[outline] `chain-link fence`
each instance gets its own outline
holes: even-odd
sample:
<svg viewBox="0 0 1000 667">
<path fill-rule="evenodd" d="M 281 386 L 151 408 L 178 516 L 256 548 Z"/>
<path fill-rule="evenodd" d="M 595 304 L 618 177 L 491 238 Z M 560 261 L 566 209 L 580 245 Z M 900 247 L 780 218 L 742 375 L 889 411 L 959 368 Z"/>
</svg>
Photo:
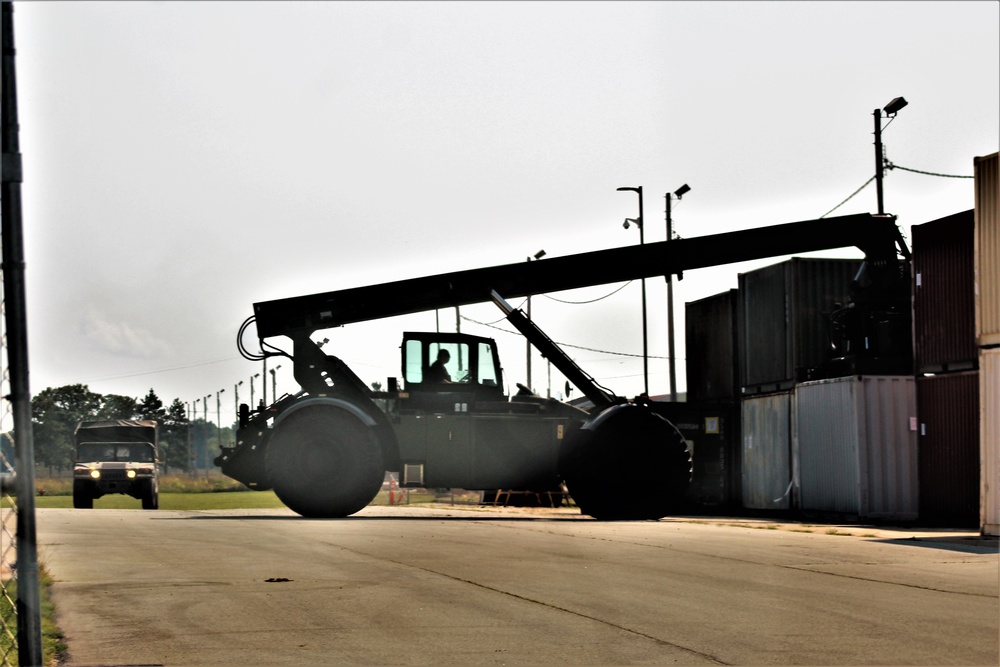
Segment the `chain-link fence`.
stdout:
<svg viewBox="0 0 1000 667">
<path fill-rule="evenodd" d="M 6 398 L 9 394 L 9 368 L 7 362 L 7 338 L 2 313 L 0 313 L 0 481 L 0 548 L 0 666 L 18 665 L 16 614 L 16 502 L 12 482 L 15 462 L 9 433 L 12 426 L 11 404 Z M 0 285 L 0 311 L 4 308 L 3 290 Z"/>
<path fill-rule="evenodd" d="M 28 375 L 23 241 L 21 218 L 21 166 L 16 92 L 13 5 L 9 0 L 2 0 L 2 105 L 0 109 L 0 133 L 2 137 L 2 179 L 0 183 L 0 220 L 2 224 L 0 278 L 0 427 L 0 531 L 0 666 L 40 667 L 42 662 L 39 578 L 35 524 L 33 443 Z"/>
</svg>

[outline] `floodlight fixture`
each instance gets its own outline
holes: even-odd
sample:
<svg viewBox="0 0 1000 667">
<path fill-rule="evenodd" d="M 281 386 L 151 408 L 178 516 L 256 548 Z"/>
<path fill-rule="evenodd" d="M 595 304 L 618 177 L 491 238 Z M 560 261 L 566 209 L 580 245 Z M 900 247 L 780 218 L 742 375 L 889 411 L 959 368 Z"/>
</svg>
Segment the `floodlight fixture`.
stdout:
<svg viewBox="0 0 1000 667">
<path fill-rule="evenodd" d="M 898 97 L 891 100 L 882 110 L 876 109 L 873 112 L 874 123 L 876 175 L 875 174 L 878 215 L 884 215 L 883 184 L 884 172 L 886 161 L 881 137 L 882 133 L 882 111 L 892 120 L 900 109 L 904 108 L 909 103 L 902 97 Z"/>
<path fill-rule="evenodd" d="M 684 184 L 673 193 L 679 201 L 682 197 L 682 196 L 691 190 L 690 186 L 688 184 Z"/>
<path fill-rule="evenodd" d="M 542 249 L 540 250 L 534 254 L 534 259 L 536 260 L 540 259 L 546 255 L 546 250 Z"/>
<path fill-rule="evenodd" d="M 908 102 L 902 97 L 897 97 L 890 101 L 883 109 L 888 116 L 895 116 L 898 112 L 898 111 L 907 106 Z"/>
</svg>

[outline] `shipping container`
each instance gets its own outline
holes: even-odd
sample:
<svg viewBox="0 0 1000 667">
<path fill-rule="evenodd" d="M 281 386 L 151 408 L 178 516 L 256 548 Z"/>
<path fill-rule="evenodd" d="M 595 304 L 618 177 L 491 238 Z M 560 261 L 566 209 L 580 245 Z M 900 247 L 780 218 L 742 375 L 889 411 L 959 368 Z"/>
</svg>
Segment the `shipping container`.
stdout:
<svg viewBox="0 0 1000 667">
<path fill-rule="evenodd" d="M 947 526 L 977 526 L 980 518 L 980 479 L 979 374 L 974 371 L 918 377 L 916 381 L 917 394 L 919 482 L 919 514 L 921 522 L 928 525 Z"/>
<path fill-rule="evenodd" d="M 742 449 L 741 482 L 743 507 L 758 510 L 789 510 L 794 508 L 794 481 L 795 462 L 792 447 L 792 392 L 778 392 L 743 398 L 741 402 Z"/>
<path fill-rule="evenodd" d="M 914 355 L 918 374 L 974 369 L 979 359 L 975 327 L 974 248 L 974 210 L 970 210 L 912 227 Z"/>
<path fill-rule="evenodd" d="M 980 434 L 981 468 L 980 472 L 981 532 L 985 535 L 1000 536 L 1000 348 L 981 349 L 979 362 L 980 396 Z"/>
<path fill-rule="evenodd" d="M 738 340 L 737 322 L 738 312 L 738 291 L 733 289 L 716 295 L 685 304 L 685 339 L 687 379 L 687 398 L 690 402 L 706 400 L 733 400 L 739 397 L 739 370 L 737 358 Z"/>
<path fill-rule="evenodd" d="M 738 314 L 739 347 L 738 351 L 742 395 L 788 390 L 794 385 L 797 370 L 816 366 L 830 359 L 832 353 L 829 315 L 835 308 L 848 302 L 851 284 L 861 265 L 861 260 L 836 259 L 793 258 L 786 261 L 739 275 Z"/>
<path fill-rule="evenodd" d="M 915 382 L 912 376 L 852 376 L 799 384 L 795 390 L 795 447 L 797 451 L 799 500 L 802 511 L 841 514 L 860 519 L 915 520 L 918 516 L 918 459 Z"/>
<path fill-rule="evenodd" d="M 983 157 L 976 157 L 974 161 L 975 179 L 975 225 L 976 229 L 975 244 L 976 314 L 976 329 L 979 346 L 1000 345 L 1000 212 L 1000 178 L 998 174 L 998 153 Z"/>
<path fill-rule="evenodd" d="M 738 404 L 734 402 L 656 402 L 652 403 L 653 411 L 665 417 L 681 431 L 690 448 L 692 459 L 692 478 L 687 496 L 692 512 L 705 507 L 715 508 L 740 505 L 740 421 Z"/>
</svg>

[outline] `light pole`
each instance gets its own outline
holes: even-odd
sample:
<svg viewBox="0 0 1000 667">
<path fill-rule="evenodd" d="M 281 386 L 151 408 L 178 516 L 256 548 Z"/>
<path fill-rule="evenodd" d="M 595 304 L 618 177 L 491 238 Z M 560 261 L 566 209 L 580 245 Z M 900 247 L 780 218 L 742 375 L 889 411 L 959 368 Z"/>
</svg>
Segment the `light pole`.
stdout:
<svg viewBox="0 0 1000 667">
<path fill-rule="evenodd" d="M 671 402 L 677 402 L 676 381 L 674 325 L 673 293 L 672 286 L 672 274 L 666 274 L 667 293 L 668 341 L 669 385 Z M 682 196 L 690 191 L 690 187 L 685 183 L 672 194 L 668 192 L 665 196 L 666 204 L 666 227 L 667 241 L 673 240 L 673 235 L 671 205 L 672 196 L 676 196 L 677 200 L 681 200 Z"/>
<path fill-rule="evenodd" d="M 234 386 L 234 402 L 236 418 L 237 423 L 239 420 L 239 397 L 238 392 L 239 388 L 243 383 L 243 381 L 238 381 Z"/>
<path fill-rule="evenodd" d="M 647 315 L 646 300 L 646 281 L 644 277 L 642 280 L 642 317 L 644 394 L 649 396 L 648 353 Z M 643 202 L 642 186 L 636 187 L 619 187 L 616 191 L 632 191 L 638 193 L 639 203 L 639 214 L 638 218 L 626 218 L 623 227 L 629 229 L 629 223 L 633 223 L 639 228 L 640 234 L 640 245 L 644 245 Z"/>
<path fill-rule="evenodd" d="M 533 392 L 532 379 L 531 342 L 526 339 L 526 384 Z M 537 252 L 532 256 L 527 257 L 527 261 L 531 263 L 532 259 L 537 261 L 546 255 L 546 251 L 543 249 Z M 531 295 L 527 295 L 527 318 L 531 321 Z"/>
<path fill-rule="evenodd" d="M 250 406 L 252 411 L 254 408 L 254 378 L 260 377 L 260 373 L 255 373 L 250 379 Z"/>
<path fill-rule="evenodd" d="M 881 136 L 883 128 L 881 122 L 883 109 L 891 122 L 902 108 L 909 103 L 902 97 L 897 97 L 890 101 L 882 110 L 878 109 L 873 110 L 875 142 L 876 182 L 878 215 L 884 214 L 883 193 L 883 181 L 885 160 Z"/>
<path fill-rule="evenodd" d="M 272 383 L 272 400 L 277 400 L 276 383 L 276 371 L 281 368 L 280 364 L 270 371 Z"/>
<path fill-rule="evenodd" d="M 217 420 L 217 444 L 221 449 L 221 403 L 220 399 L 221 393 L 224 393 L 225 389 L 220 389 L 216 394 Z"/>
</svg>

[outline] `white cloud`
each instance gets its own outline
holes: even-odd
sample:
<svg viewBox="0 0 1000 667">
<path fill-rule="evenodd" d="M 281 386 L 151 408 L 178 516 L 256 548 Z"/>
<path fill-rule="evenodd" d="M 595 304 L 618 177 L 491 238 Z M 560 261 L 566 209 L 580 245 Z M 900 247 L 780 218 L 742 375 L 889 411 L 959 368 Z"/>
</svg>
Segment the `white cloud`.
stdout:
<svg viewBox="0 0 1000 667">
<path fill-rule="evenodd" d="M 94 351 L 136 359 L 159 359 L 169 356 L 171 348 L 165 341 L 157 337 L 147 329 L 131 322 L 118 320 L 92 306 L 82 314 L 81 331 L 83 337 Z"/>
</svg>

